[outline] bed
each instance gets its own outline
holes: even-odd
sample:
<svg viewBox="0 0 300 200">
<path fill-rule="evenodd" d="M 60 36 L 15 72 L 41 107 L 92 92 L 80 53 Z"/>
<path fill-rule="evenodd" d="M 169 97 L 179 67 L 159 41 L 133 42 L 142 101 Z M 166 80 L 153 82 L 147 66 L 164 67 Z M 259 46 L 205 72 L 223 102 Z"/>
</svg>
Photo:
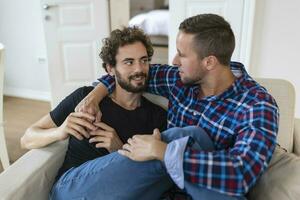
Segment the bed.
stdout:
<svg viewBox="0 0 300 200">
<path fill-rule="evenodd" d="M 154 46 L 163 47 L 168 47 L 169 24 L 169 10 L 165 9 L 160 9 L 158 10 L 153 10 L 146 13 L 142 13 L 135 16 L 131 18 L 129 22 L 129 26 L 137 26 L 144 30 L 144 32 L 150 36 L 152 43 Z"/>
</svg>

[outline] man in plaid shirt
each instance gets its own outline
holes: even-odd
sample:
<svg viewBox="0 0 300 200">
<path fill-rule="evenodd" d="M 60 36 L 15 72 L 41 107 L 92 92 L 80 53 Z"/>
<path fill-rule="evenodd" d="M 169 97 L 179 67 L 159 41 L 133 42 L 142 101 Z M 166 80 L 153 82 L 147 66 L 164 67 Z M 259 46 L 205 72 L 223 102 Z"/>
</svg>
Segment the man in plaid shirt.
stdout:
<svg viewBox="0 0 300 200">
<path fill-rule="evenodd" d="M 222 17 L 212 14 L 202 14 L 184 20 L 180 25 L 176 41 L 177 53 L 173 61 L 174 66 L 162 65 L 152 65 L 149 72 L 149 79 L 148 92 L 163 96 L 169 100 L 168 111 L 168 128 L 179 127 L 176 131 L 180 133 L 181 128 L 191 126 L 200 126 L 213 142 L 214 150 L 194 149 L 195 138 L 187 136 L 166 143 L 161 140 L 157 132 L 152 135 L 136 135 L 125 144 L 119 153 L 135 161 L 159 160 L 163 162 L 166 170 L 176 185 L 191 195 L 193 199 L 207 198 L 212 199 L 243 199 L 245 195 L 266 169 L 276 146 L 276 137 L 278 129 L 279 112 L 275 101 L 269 93 L 248 75 L 241 63 L 230 62 L 235 44 L 234 35 L 230 26 Z M 109 92 L 114 91 L 114 78 L 107 75 L 98 80 L 102 83 L 97 87 L 77 109 L 95 114 L 98 103 L 107 92 L 103 84 L 107 87 Z"/>
</svg>

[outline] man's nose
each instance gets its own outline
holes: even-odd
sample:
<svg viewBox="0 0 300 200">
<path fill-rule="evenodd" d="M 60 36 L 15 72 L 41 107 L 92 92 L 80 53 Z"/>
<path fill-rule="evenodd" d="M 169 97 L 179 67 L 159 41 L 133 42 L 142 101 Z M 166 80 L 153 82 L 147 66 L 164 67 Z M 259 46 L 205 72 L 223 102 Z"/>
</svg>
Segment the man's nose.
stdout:
<svg viewBox="0 0 300 200">
<path fill-rule="evenodd" d="M 138 72 L 143 71 L 144 67 L 144 65 L 140 62 L 136 62 L 135 64 L 135 68 L 134 68 L 136 72 Z"/>
<path fill-rule="evenodd" d="M 173 59 L 172 64 L 172 65 L 179 66 L 181 66 L 178 56 L 178 55 L 177 53 Z"/>
</svg>

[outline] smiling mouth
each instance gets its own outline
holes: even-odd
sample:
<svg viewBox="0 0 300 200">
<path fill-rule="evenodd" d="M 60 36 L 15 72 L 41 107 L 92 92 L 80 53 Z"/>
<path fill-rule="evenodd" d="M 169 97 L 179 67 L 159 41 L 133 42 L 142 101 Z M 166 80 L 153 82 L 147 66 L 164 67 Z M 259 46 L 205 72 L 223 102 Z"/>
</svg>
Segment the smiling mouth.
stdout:
<svg viewBox="0 0 300 200">
<path fill-rule="evenodd" d="M 146 76 L 142 74 L 140 75 L 135 75 L 128 78 L 131 80 L 138 81 L 142 81 L 146 79 Z"/>
<path fill-rule="evenodd" d="M 141 76 L 137 77 L 132 78 L 132 80 L 139 81 L 144 80 L 145 77 Z"/>
</svg>

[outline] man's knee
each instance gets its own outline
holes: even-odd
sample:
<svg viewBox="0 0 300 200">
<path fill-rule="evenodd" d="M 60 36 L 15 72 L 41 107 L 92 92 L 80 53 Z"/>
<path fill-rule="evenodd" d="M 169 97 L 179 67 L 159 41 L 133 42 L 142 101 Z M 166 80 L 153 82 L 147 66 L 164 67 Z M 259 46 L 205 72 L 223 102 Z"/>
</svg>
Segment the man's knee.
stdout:
<svg viewBox="0 0 300 200">
<path fill-rule="evenodd" d="M 180 138 L 187 137 L 187 136 L 192 137 L 195 141 L 193 148 L 197 149 L 210 150 L 214 150 L 214 146 L 212 141 L 210 137 L 208 135 L 205 130 L 200 127 L 196 126 L 189 126 L 181 128 L 175 127 L 176 128 L 171 128 L 162 133 L 162 140 L 167 143 L 173 142 L 172 141 Z"/>
<path fill-rule="evenodd" d="M 195 126 L 188 126 L 183 128 L 177 127 L 171 128 L 167 130 L 162 133 L 162 140 L 166 142 L 170 142 L 176 139 L 177 139 L 188 136 L 195 138 L 199 136 L 198 135 L 202 134 L 206 134 L 204 130 L 202 128 Z"/>
</svg>

